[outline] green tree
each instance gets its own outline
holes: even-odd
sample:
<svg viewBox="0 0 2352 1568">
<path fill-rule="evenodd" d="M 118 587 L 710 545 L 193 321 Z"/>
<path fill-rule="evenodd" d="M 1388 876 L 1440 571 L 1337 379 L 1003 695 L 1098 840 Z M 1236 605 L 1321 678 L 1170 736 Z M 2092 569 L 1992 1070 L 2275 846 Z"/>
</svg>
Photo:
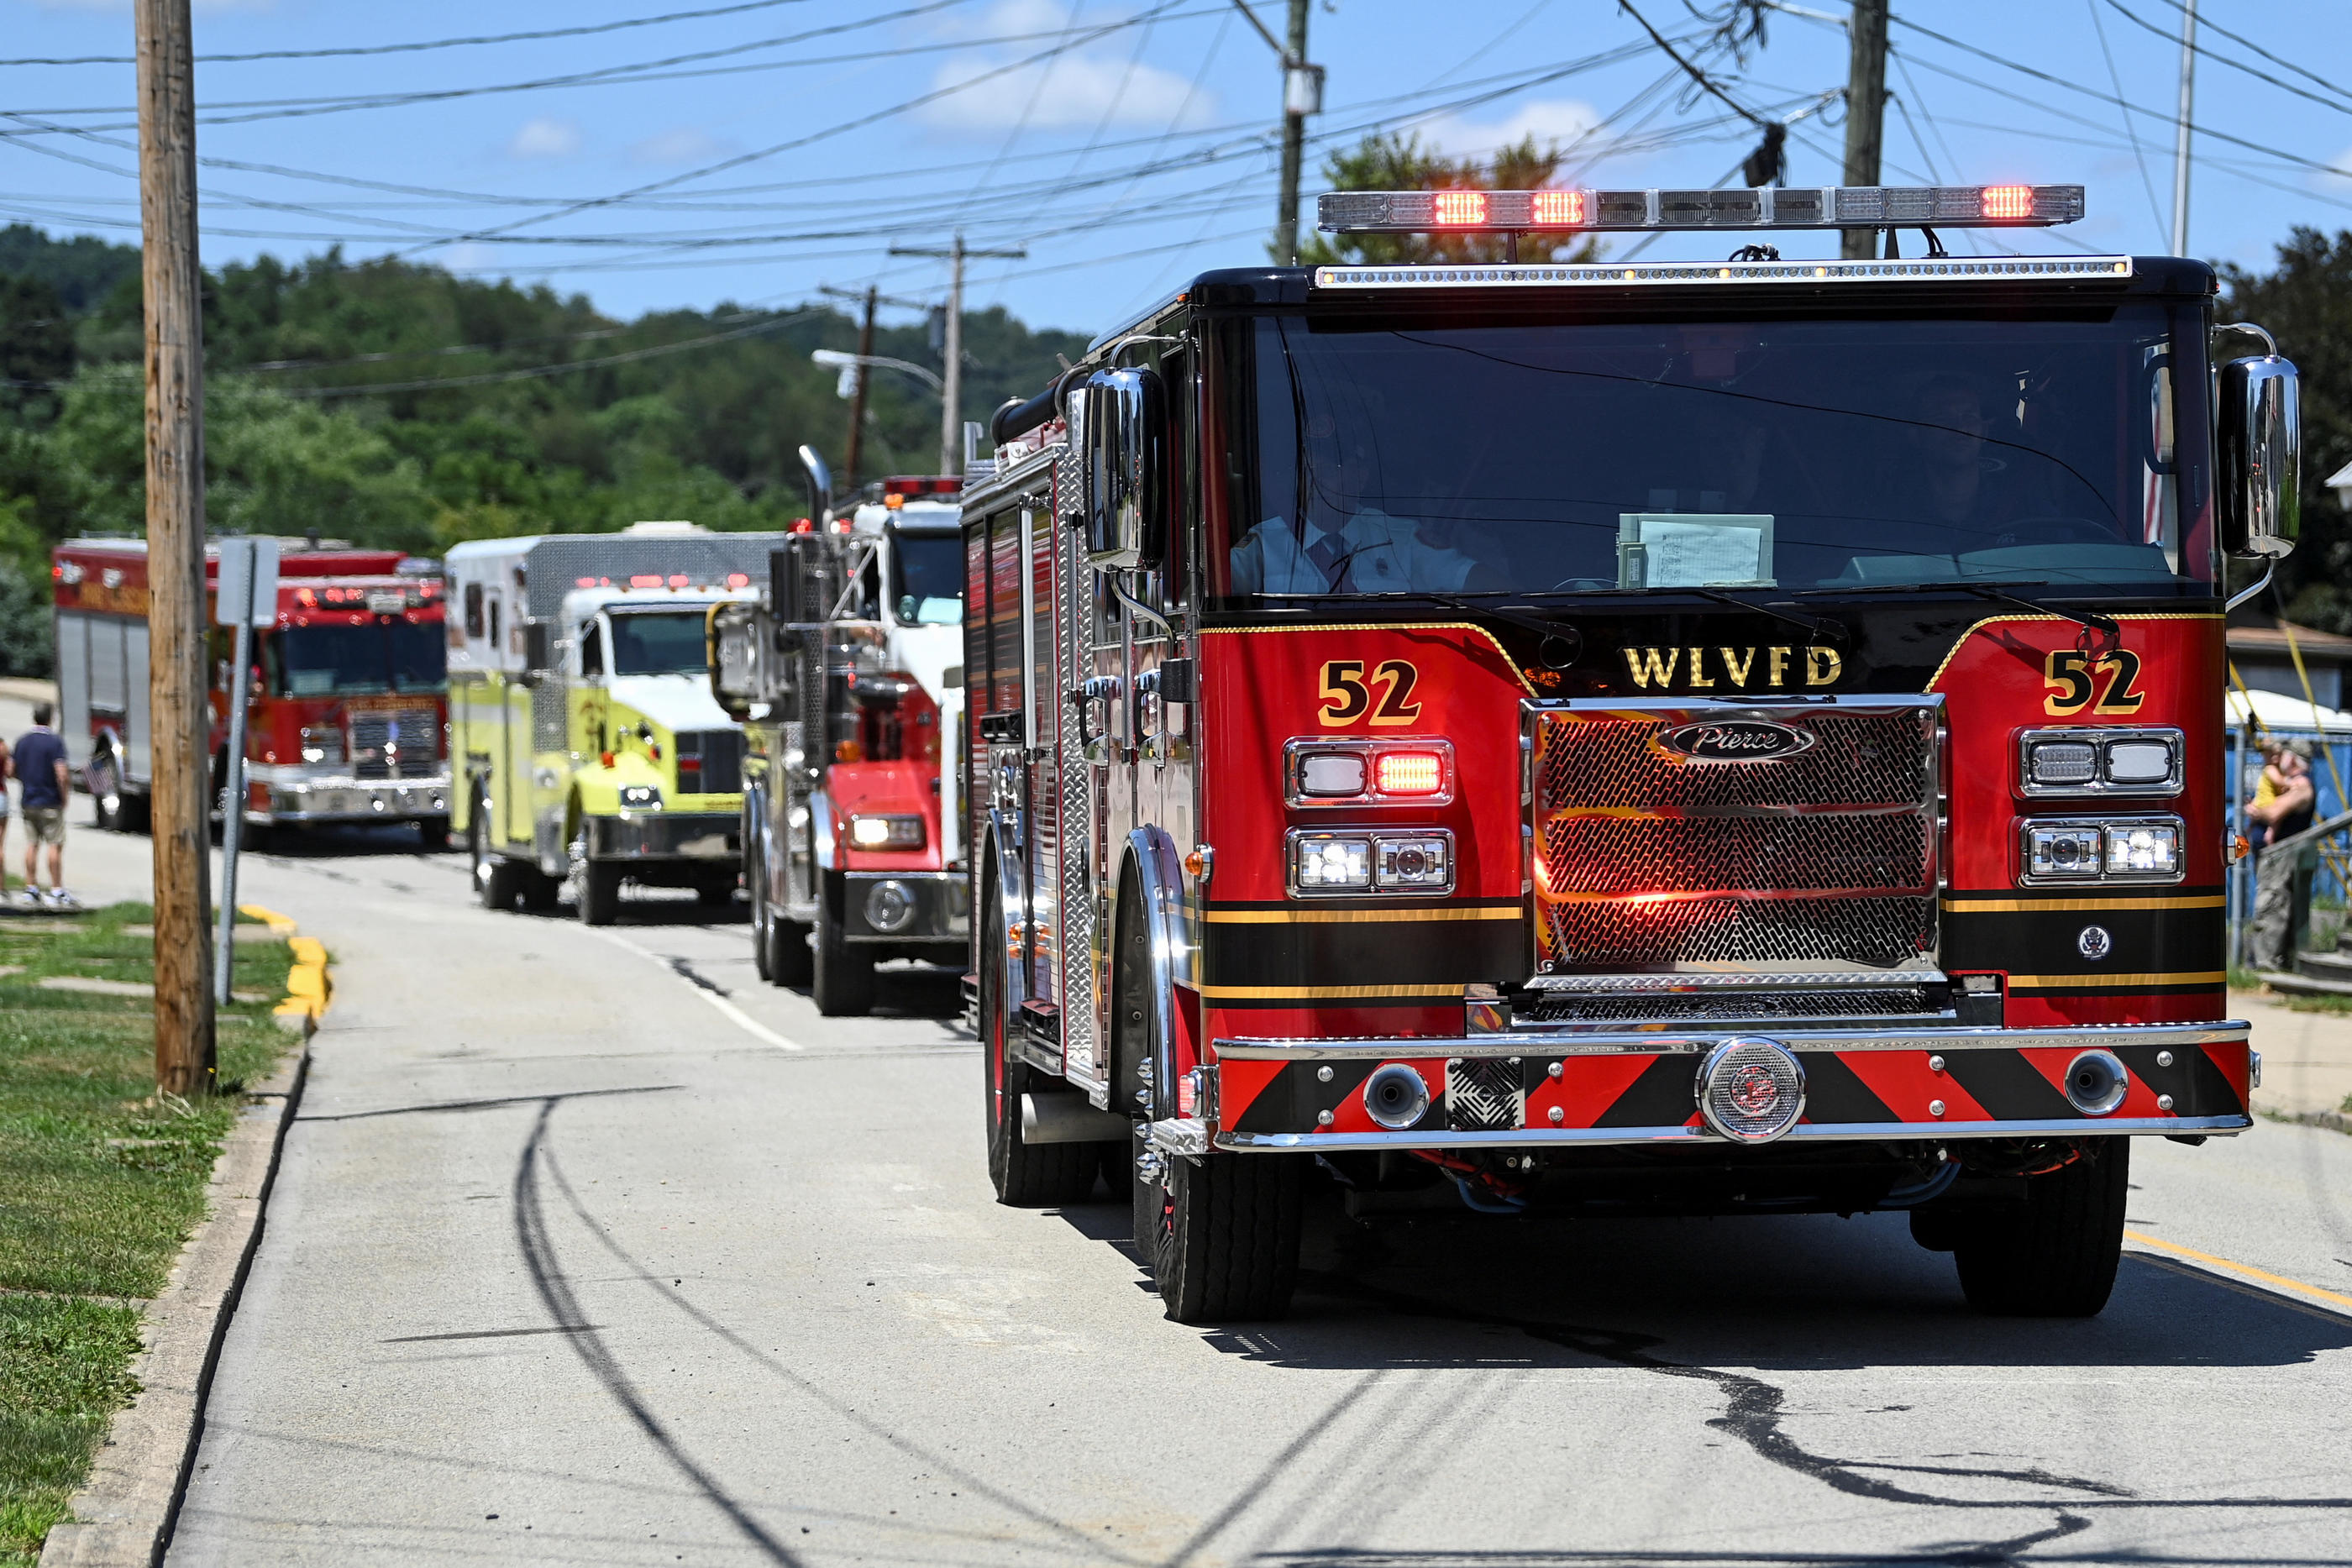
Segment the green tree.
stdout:
<svg viewBox="0 0 2352 1568">
<path fill-rule="evenodd" d="M 1489 161 L 1450 158 L 1435 146 L 1425 146 L 1417 134 L 1377 133 L 1366 136 L 1355 148 L 1333 154 L 1325 164 L 1327 188 L 1335 191 L 1528 190 L 1547 187 L 1556 176 L 1563 155 L 1556 144 L 1538 145 L 1532 134 L 1496 152 Z M 1506 260 L 1507 253 L 1505 237 L 1491 234 L 1429 235 L 1315 234 L 1301 244 L 1301 265 L 1493 264 Z M 1572 245 L 1528 235 L 1517 247 L 1521 260 L 1581 262 L 1599 258 L 1598 244 L 1589 236 Z"/>
<path fill-rule="evenodd" d="M 2301 544 L 2278 570 L 2278 588 L 2289 619 L 2339 633 L 2352 634 L 2352 519 L 2323 482 L 2352 460 L 2352 230 L 2331 235 L 2299 225 L 2277 249 L 2277 267 L 2266 274 L 2224 265 L 2221 319 L 2260 323 L 2275 336 L 2281 352 L 2299 368 L 2304 440 Z M 2261 351 L 2254 340 L 2234 332 L 2224 339 L 2216 352 L 2231 357 Z"/>
</svg>

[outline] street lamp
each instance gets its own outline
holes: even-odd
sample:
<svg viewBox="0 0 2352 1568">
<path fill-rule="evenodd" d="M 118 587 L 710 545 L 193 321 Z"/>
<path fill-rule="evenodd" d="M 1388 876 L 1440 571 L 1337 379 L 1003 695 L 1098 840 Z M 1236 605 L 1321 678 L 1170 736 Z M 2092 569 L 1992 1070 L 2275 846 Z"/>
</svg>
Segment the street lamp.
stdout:
<svg viewBox="0 0 2352 1568">
<path fill-rule="evenodd" d="M 837 388 L 838 395 L 845 399 L 851 396 L 856 387 L 859 368 L 868 366 L 896 370 L 920 379 L 935 392 L 944 394 L 944 383 L 939 375 L 921 365 L 888 357 L 859 354 L 827 349 L 816 349 L 811 354 L 812 361 L 823 367 L 839 369 L 842 373 Z"/>
</svg>

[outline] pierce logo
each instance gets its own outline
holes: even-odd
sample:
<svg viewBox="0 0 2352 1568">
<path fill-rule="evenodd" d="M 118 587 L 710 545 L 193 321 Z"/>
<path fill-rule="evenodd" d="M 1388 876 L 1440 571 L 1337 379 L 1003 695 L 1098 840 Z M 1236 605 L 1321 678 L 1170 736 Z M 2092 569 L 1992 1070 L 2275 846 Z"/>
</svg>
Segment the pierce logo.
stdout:
<svg viewBox="0 0 2352 1568">
<path fill-rule="evenodd" d="M 1663 730 L 1656 737 L 1656 746 L 1670 754 L 1695 761 L 1747 761 L 1776 759 L 1791 756 L 1811 747 L 1815 737 L 1809 732 L 1770 721 L 1759 719 L 1727 719 L 1687 724 Z"/>
</svg>

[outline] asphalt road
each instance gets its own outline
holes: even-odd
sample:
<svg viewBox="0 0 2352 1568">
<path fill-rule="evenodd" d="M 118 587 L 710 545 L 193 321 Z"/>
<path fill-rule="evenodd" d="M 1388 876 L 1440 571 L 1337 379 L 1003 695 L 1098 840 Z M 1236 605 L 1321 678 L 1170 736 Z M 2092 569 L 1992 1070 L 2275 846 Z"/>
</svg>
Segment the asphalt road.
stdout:
<svg viewBox="0 0 2352 1568">
<path fill-rule="evenodd" d="M 2352 1563 L 2352 1137 L 2275 1124 L 2200 1149 L 2141 1142 L 2130 1253 L 2106 1314 L 2085 1323 L 1987 1321 L 1963 1305 L 1948 1259 L 1915 1249 L 1901 1218 L 1534 1224 L 1467 1216 L 1318 1227 L 1293 1319 L 1230 1333 L 1171 1325 L 1126 1249 L 1123 1205 L 1025 1213 L 993 1206 L 983 1171 L 978 1052 L 954 1024 L 954 981 L 910 975 L 890 1016 L 839 1023 L 754 978 L 744 925 L 701 925 L 691 904 L 630 903 L 617 929 L 474 908 L 458 856 L 422 857 L 389 832 L 255 862 L 246 887 L 330 944 L 339 987 L 213 1396 L 172 1563 L 1413 1564 L 2079 1563 Z M 98 894 L 143 867 L 144 843 L 80 833 L 69 870 Z"/>
</svg>

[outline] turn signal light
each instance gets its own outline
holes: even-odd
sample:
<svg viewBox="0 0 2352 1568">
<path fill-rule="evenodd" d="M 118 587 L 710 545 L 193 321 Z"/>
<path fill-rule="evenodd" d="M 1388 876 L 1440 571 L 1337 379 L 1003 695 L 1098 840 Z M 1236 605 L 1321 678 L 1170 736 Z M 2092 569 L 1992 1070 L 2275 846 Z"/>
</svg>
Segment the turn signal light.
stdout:
<svg viewBox="0 0 2352 1568">
<path fill-rule="evenodd" d="M 1383 795 L 1428 796 L 1440 792 L 1444 783 L 1444 763 L 1441 755 L 1431 751 L 1386 751 L 1376 758 L 1375 775 L 1377 790 Z"/>
</svg>

